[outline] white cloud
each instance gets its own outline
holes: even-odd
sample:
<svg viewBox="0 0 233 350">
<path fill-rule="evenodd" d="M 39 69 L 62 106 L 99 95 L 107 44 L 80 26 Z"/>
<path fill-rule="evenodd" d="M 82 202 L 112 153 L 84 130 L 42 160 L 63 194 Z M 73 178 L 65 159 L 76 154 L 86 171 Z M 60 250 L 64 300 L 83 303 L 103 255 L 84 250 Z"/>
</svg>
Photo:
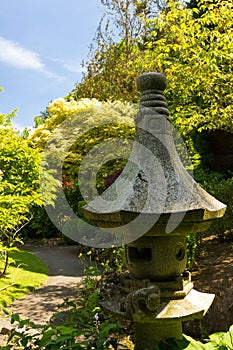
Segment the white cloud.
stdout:
<svg viewBox="0 0 233 350">
<path fill-rule="evenodd" d="M 30 69 L 42 71 L 46 70 L 44 65 L 41 61 L 38 54 L 25 48 L 24 48 L 17 43 L 14 42 L 0 37 L 0 61 L 19 68 Z"/>
<path fill-rule="evenodd" d="M 38 53 L 34 52 L 23 47 L 17 43 L 6 39 L 0 36 L 0 61 L 9 65 L 13 66 L 17 68 L 29 69 L 41 72 L 50 78 L 63 79 L 63 78 L 54 73 L 47 70 L 44 63 L 41 60 Z"/>
</svg>

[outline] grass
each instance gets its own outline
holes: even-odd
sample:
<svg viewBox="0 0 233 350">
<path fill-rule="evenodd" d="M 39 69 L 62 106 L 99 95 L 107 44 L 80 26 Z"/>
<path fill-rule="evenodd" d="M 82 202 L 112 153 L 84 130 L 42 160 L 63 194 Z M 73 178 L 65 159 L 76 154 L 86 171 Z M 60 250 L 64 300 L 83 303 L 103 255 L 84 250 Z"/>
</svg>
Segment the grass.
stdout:
<svg viewBox="0 0 233 350">
<path fill-rule="evenodd" d="M 26 251 L 13 248 L 10 252 L 10 263 L 7 269 L 6 275 L 0 278 L 0 307 L 6 307 L 16 299 L 20 298 L 42 284 L 46 282 L 47 278 L 48 270 L 46 266 L 39 258 L 32 254 Z"/>
</svg>

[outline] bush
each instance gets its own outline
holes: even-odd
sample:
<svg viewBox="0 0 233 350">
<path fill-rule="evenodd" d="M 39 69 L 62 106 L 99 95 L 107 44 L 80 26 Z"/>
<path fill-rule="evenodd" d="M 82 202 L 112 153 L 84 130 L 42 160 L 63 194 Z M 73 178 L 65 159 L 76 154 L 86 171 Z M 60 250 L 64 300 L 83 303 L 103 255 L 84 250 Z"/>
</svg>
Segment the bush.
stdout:
<svg viewBox="0 0 233 350">
<path fill-rule="evenodd" d="M 184 336 L 184 339 L 180 340 L 174 339 L 172 339 L 162 342 L 161 343 L 157 350 L 168 350 L 166 349 L 175 350 L 229 350 L 233 349 L 233 325 L 232 325 L 229 330 L 228 332 L 218 332 L 213 334 L 209 336 L 209 338 L 204 340 L 204 342 L 197 341 L 192 338 L 188 336 Z"/>
<path fill-rule="evenodd" d="M 227 205 L 226 214 L 220 219 L 213 221 L 209 230 L 209 234 L 214 234 L 218 236 L 220 240 L 224 240 L 225 235 L 233 230 L 233 178 L 231 175 L 227 178 L 224 178 L 224 175 L 219 173 L 203 171 L 196 174 L 196 180 L 200 183 L 203 188 L 220 201 Z"/>
<path fill-rule="evenodd" d="M 40 155 L 38 150 L 31 148 L 26 140 L 15 132 L 11 122 L 12 114 L 8 115 L 0 114 L 0 202 L 0 243 L 1 252 L 0 259 L 5 261 L 0 272 L 0 277 L 5 275 L 9 260 L 9 255 L 10 249 L 18 239 L 20 242 L 20 232 L 23 226 L 31 220 L 31 210 L 34 205 L 42 206 L 42 199 L 39 190 L 39 181 Z"/>
<path fill-rule="evenodd" d="M 37 127 L 30 137 L 30 141 L 33 146 L 40 149 L 43 155 L 43 159 L 48 164 L 49 168 L 54 169 L 54 178 L 58 181 L 57 194 L 59 198 L 59 191 L 64 191 L 69 204 L 73 211 L 79 215 L 80 202 L 87 201 L 92 198 L 95 194 L 104 190 L 105 186 L 105 178 L 114 173 L 119 169 L 123 168 L 131 146 L 130 140 L 134 139 L 135 130 L 134 121 L 134 117 L 138 108 L 128 103 L 118 102 L 100 102 L 96 100 L 82 99 L 78 101 L 67 101 L 61 98 L 50 103 L 47 109 L 48 116 L 38 128 Z M 32 223 L 31 227 L 39 236 L 48 237 L 57 232 L 49 221 L 46 214 L 41 210 L 35 209 L 34 214 L 35 218 Z M 62 177 L 56 173 L 58 164 L 63 153 L 65 154 L 62 170 Z M 120 156 L 116 156 L 116 150 Z M 44 230 L 44 222 L 47 226 Z"/>
</svg>

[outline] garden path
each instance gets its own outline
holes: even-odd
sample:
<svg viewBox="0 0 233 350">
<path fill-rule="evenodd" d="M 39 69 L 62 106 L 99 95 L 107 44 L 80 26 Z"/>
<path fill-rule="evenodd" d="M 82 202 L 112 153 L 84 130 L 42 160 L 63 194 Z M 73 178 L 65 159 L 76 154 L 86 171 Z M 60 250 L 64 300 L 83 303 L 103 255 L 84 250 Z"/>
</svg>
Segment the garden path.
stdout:
<svg viewBox="0 0 233 350">
<path fill-rule="evenodd" d="M 39 257 L 48 266 L 48 278 L 47 282 L 23 297 L 13 302 L 8 309 L 13 313 L 18 313 L 23 318 L 30 318 L 30 320 L 39 324 L 45 324 L 58 309 L 58 305 L 61 305 L 65 298 L 69 298 L 71 300 L 76 300 L 78 296 L 77 290 L 81 288 L 83 284 L 84 270 L 84 264 L 77 258 L 78 246 L 74 245 L 47 244 L 41 241 L 30 241 L 22 247 Z M 8 319 L 4 318 L 0 318 L 0 331 L 3 327 L 8 329 L 11 327 Z"/>
</svg>

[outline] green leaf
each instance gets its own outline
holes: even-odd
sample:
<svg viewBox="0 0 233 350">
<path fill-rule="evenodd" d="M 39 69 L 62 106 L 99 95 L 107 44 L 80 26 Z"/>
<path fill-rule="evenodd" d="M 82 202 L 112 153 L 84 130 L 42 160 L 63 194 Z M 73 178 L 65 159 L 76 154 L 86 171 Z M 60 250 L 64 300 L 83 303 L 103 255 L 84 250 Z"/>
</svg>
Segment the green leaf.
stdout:
<svg viewBox="0 0 233 350">
<path fill-rule="evenodd" d="M 39 341 L 40 346 L 48 347 L 47 346 L 49 345 L 54 343 L 55 342 L 51 339 L 54 339 L 51 337 L 55 336 L 55 337 L 57 336 L 57 332 L 53 329 L 49 329 L 47 330 L 43 333 L 42 337 Z"/>
<path fill-rule="evenodd" d="M 185 340 L 189 341 L 189 343 L 186 348 L 183 349 L 192 350 L 198 350 L 209 349 L 205 347 L 205 345 L 200 342 L 195 340 L 192 338 L 188 336 L 184 335 Z"/>
<path fill-rule="evenodd" d="M 63 325 L 60 325 L 56 327 L 56 328 L 59 333 L 64 335 L 68 334 L 72 335 L 71 334 L 77 331 L 77 329 L 76 328 Z"/>
<path fill-rule="evenodd" d="M 231 348 L 232 348 L 232 338 L 230 332 L 218 332 L 209 336 L 211 343 L 222 347 L 221 350 L 227 350 Z"/>
<path fill-rule="evenodd" d="M 20 320 L 19 314 L 12 314 L 11 317 L 11 324 L 13 324 L 15 322 L 19 322 Z"/>
</svg>

